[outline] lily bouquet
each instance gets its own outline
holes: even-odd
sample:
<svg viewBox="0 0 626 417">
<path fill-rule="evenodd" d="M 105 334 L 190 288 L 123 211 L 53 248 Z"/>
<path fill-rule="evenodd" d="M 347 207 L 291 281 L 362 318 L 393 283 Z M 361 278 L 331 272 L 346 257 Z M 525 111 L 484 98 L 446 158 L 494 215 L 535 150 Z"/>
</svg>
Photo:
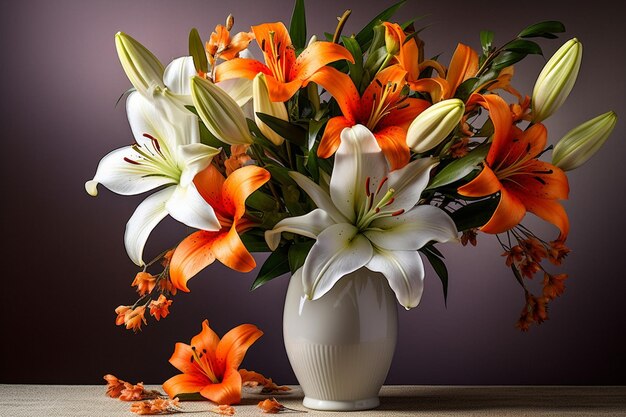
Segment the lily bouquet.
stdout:
<svg viewBox="0 0 626 417">
<path fill-rule="evenodd" d="M 569 187 L 566 172 L 583 164 L 607 139 L 617 119 L 611 111 L 575 128 L 552 147 L 542 122 L 558 110 L 574 86 L 583 51 L 580 41 L 571 38 L 546 63 L 529 98 L 512 87 L 513 65 L 529 55 L 543 53 L 535 38 L 555 38 L 565 27 L 554 20 L 529 26 L 511 40 L 496 47 L 492 31 L 480 32 L 481 51 L 459 43 L 449 63 L 425 58 L 425 45 L 414 20 L 400 24 L 390 20 L 402 2 L 382 12 L 355 35 L 342 34 L 350 10 L 340 17 L 336 28 L 322 39 L 307 35 L 303 0 L 297 0 L 289 29 L 282 23 L 263 23 L 235 34 L 232 15 L 204 41 L 195 28 L 189 34 L 189 55 L 174 60 L 165 67 L 144 45 L 123 32 L 114 36 L 120 62 L 133 87 L 129 90 L 125 105 L 135 143 L 105 155 L 85 189 L 95 197 L 98 183 L 123 196 L 152 192 L 137 208 L 126 225 L 124 243 L 129 257 L 140 269 L 133 282 L 140 296 L 136 303 L 117 307 L 117 324 L 137 331 L 146 321 L 147 311 L 157 320 L 167 316 L 176 291 L 189 291 L 188 281 L 216 260 L 237 271 L 250 272 L 257 266 L 251 252 L 271 252 L 252 283 L 252 290 L 283 274 L 301 269 L 305 297 L 314 300 L 324 296 L 342 277 L 363 267 L 382 274 L 404 308 L 416 308 L 422 295 L 425 258 L 441 279 L 445 296 L 449 282 L 443 256 L 434 244 L 451 241 L 475 245 L 478 232 L 495 236 L 502 246 L 507 263 L 526 296 L 517 326 L 523 330 L 546 319 L 546 304 L 563 293 L 566 274 L 550 272 L 543 260 L 559 266 L 567 254 L 568 216 L 560 201 L 568 198 Z M 144 260 L 144 247 L 152 230 L 168 215 L 196 230 L 149 262 Z M 559 229 L 553 239 L 541 239 L 521 223 L 528 211 Z M 532 292 L 527 281 L 538 273 L 544 276 L 540 292 Z M 552 150 L 552 160 L 544 158 Z"/>
</svg>

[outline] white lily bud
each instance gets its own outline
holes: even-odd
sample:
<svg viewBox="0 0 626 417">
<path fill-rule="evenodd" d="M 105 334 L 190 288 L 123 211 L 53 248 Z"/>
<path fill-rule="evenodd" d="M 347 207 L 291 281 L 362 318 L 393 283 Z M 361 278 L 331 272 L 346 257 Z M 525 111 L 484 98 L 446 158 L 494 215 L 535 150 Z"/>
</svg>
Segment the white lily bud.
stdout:
<svg viewBox="0 0 626 417">
<path fill-rule="evenodd" d="M 566 171 L 572 170 L 582 165 L 597 152 L 608 138 L 616 125 L 617 120 L 617 116 L 613 111 L 609 111 L 582 124 L 568 132 L 555 146 L 552 156 L 552 164 Z"/>
<path fill-rule="evenodd" d="M 409 127 L 407 133 L 407 144 L 415 153 L 421 153 L 429 150 L 440 144 L 457 126 L 461 120 L 465 111 L 465 107 L 463 101 L 456 99 L 445 100 L 433 105 L 425 110 L 415 118 Z"/>
<path fill-rule="evenodd" d="M 194 76 L 191 80 L 191 92 L 194 105 L 199 116 L 209 131 L 221 141 L 231 145 L 246 144 L 253 144 L 253 139 L 248 127 L 244 113 L 235 100 L 219 87 L 212 82 L 198 76 Z"/>
<path fill-rule="evenodd" d="M 147 96 L 151 95 L 155 87 L 165 88 L 163 81 L 164 67 L 161 63 L 149 50 L 136 40 L 130 36 L 122 32 L 118 32 L 115 36 L 116 49 L 122 66 L 127 76 L 132 84 L 142 95 Z"/>
<path fill-rule="evenodd" d="M 557 111 L 567 98 L 573 87 L 576 81 L 582 58 L 582 45 L 575 37 L 567 42 L 551 57 L 542 70 L 534 86 L 532 98 L 532 110 L 533 122 L 540 122 L 546 119 Z"/>
<path fill-rule="evenodd" d="M 255 121 L 260 130 L 266 138 L 270 140 L 274 145 L 279 146 L 283 143 L 284 138 L 278 134 L 263 122 L 255 113 L 262 113 L 270 115 L 285 121 L 288 121 L 289 119 L 285 104 L 282 102 L 275 102 L 271 101 L 264 73 L 258 73 L 254 79 L 252 88 L 253 92 L 253 104 L 255 116 Z"/>
</svg>

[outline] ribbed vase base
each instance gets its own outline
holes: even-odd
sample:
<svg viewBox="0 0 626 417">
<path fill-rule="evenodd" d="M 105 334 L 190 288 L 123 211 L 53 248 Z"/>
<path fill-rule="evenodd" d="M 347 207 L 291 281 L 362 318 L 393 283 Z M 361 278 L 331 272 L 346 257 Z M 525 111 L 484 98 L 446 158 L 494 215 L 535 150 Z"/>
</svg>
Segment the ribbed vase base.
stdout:
<svg viewBox="0 0 626 417">
<path fill-rule="evenodd" d="M 303 404 L 306 408 L 324 411 L 356 411 L 373 409 L 380 405 L 380 401 L 378 397 L 374 397 L 360 400 L 348 401 L 322 400 L 306 397 L 304 397 Z"/>
</svg>

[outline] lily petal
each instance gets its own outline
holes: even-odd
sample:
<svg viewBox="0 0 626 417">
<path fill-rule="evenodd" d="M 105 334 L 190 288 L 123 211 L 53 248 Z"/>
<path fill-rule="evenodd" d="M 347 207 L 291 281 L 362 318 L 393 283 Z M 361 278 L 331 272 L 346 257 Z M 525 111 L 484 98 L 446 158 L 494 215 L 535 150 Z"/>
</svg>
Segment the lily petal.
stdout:
<svg viewBox="0 0 626 417">
<path fill-rule="evenodd" d="M 265 238 L 269 247 L 273 252 L 278 246 L 281 239 L 281 233 L 286 232 L 294 233 L 299 235 L 316 239 L 321 232 L 335 223 L 333 219 L 329 216 L 327 212 L 318 208 L 305 215 L 296 217 L 289 217 L 282 220 L 275 225 L 273 229 L 265 231 Z"/>
<path fill-rule="evenodd" d="M 222 382 L 217 384 L 209 384 L 203 387 L 200 393 L 202 396 L 214 402 L 219 405 L 225 405 L 238 404 L 241 400 L 241 391 L 242 383 L 240 373 L 235 369 L 227 369 L 224 375 Z"/>
<path fill-rule="evenodd" d="M 191 96 L 190 83 L 190 78 L 197 74 L 195 68 L 192 56 L 184 56 L 186 57 L 175 58 L 166 68 L 163 77 L 164 85 L 172 92 L 177 95 Z M 189 99 L 190 103 L 191 105 L 191 99 Z"/>
<path fill-rule="evenodd" d="M 358 230 L 354 225 L 344 223 L 331 226 L 318 235 L 317 241 L 313 246 L 306 259 L 303 268 L 302 276 L 305 293 L 309 299 L 317 300 L 328 292 L 343 276 L 356 270 L 368 263 L 372 256 L 373 250 L 370 243 Z"/>
<path fill-rule="evenodd" d="M 323 87 L 337 102 L 340 107 L 343 116 L 350 120 L 354 121 L 360 104 L 360 95 L 352 80 L 347 74 L 343 73 L 332 67 L 323 67 L 309 77 L 308 82 L 314 82 Z"/>
<path fill-rule="evenodd" d="M 206 386 L 207 382 L 196 375 L 183 373 L 170 378 L 162 385 L 164 391 L 172 398 L 176 397 L 177 395 L 201 392 L 204 387 Z"/>
<path fill-rule="evenodd" d="M 209 358 L 214 358 L 220 339 L 218 335 L 211 329 L 209 325 L 208 320 L 205 319 L 202 324 L 202 329 L 200 333 L 191 339 L 191 346 L 195 347 L 198 351 L 202 352 L 206 351 L 205 355 Z M 179 368 L 170 359 L 170 363 L 176 367 L 181 371 L 186 373 L 184 370 Z M 183 358 L 189 363 L 189 355 Z"/>
<path fill-rule="evenodd" d="M 273 77 L 272 73 L 266 65 L 254 59 L 246 58 L 237 58 L 220 63 L 215 68 L 215 82 L 219 83 L 226 80 L 237 78 L 245 78 L 251 80 L 260 72 Z"/>
<path fill-rule="evenodd" d="M 221 150 L 201 143 L 191 143 L 191 144 L 179 146 L 177 150 L 178 152 L 178 160 L 182 161 L 183 168 L 179 182 L 181 186 L 186 187 L 192 183 L 196 174 L 205 169 L 210 165 L 213 157 L 219 154 Z"/>
<path fill-rule="evenodd" d="M 370 228 L 363 233 L 375 246 L 386 250 L 401 251 L 405 250 L 414 251 L 420 249 L 430 241 L 445 242 L 457 240 L 458 234 L 454 221 L 442 210 L 432 205 L 420 205 L 399 216 L 384 217 L 378 218 L 371 223 Z"/>
<path fill-rule="evenodd" d="M 410 150 L 406 141 L 406 129 L 396 126 L 390 126 L 376 131 L 375 131 L 374 135 L 378 143 L 390 166 L 391 171 L 404 167 L 410 161 Z"/>
<path fill-rule="evenodd" d="M 491 166 L 495 160 L 501 160 L 505 157 L 506 153 L 504 149 L 508 143 L 508 139 L 512 123 L 512 116 L 508 104 L 500 97 L 494 94 L 482 95 L 473 93 L 465 107 L 470 109 L 472 105 L 476 104 L 480 105 L 488 110 L 490 118 L 494 127 L 494 132 L 490 149 L 486 160 Z"/>
<path fill-rule="evenodd" d="M 336 154 L 330 186 L 330 193 L 332 201 L 337 208 L 350 223 L 354 223 L 359 212 L 364 212 L 368 202 L 370 190 L 366 189 L 367 184 L 374 188 L 381 182 L 387 173 L 387 164 L 379 146 L 374 136 L 365 126 L 355 125 L 354 127 L 343 130 L 341 134 L 341 143 Z"/>
<path fill-rule="evenodd" d="M 308 45 L 306 49 L 296 58 L 295 62 L 291 67 L 288 79 L 291 80 L 295 79 L 306 80 L 319 70 L 324 67 L 329 63 L 344 59 L 348 60 L 350 63 L 354 63 L 354 59 L 349 51 L 342 46 L 332 42 L 318 41 Z"/>
<path fill-rule="evenodd" d="M 203 230 L 212 231 L 220 230 L 221 226 L 213 208 L 208 204 L 200 194 L 193 183 L 187 187 L 177 186 L 165 206 L 170 215 L 178 221 L 190 227 Z"/>
<path fill-rule="evenodd" d="M 190 235 L 181 242 L 174 251 L 170 265 L 170 277 L 173 285 L 178 289 L 185 292 L 189 292 L 187 285 L 187 281 L 193 277 L 200 271 L 215 261 L 215 256 L 211 248 L 215 241 L 221 238 L 225 235 L 225 231 L 215 232 L 210 232 L 202 230 Z"/>
<path fill-rule="evenodd" d="M 166 175 L 157 175 L 153 166 L 140 163 L 142 157 L 130 147 L 125 147 L 113 151 L 103 157 L 99 163 L 95 174 L 92 180 L 88 181 L 85 186 L 88 193 L 93 196 L 97 195 L 97 185 L 101 184 L 113 192 L 122 195 L 136 195 L 162 186 L 177 183 L 176 179 Z"/>
<path fill-rule="evenodd" d="M 266 170 L 257 166 L 249 165 L 236 170 L 230 175 L 226 179 L 223 185 L 222 196 L 223 201 L 222 206 L 237 220 L 241 219 L 245 213 L 246 208 L 245 203 L 246 199 L 255 191 L 267 182 L 271 177 L 270 173 Z"/>
<path fill-rule="evenodd" d="M 422 261 L 418 252 L 401 250 L 395 251 L 388 251 L 378 248 L 376 248 L 371 259 L 366 266 L 370 270 L 382 273 L 387 279 L 391 288 L 394 292 L 399 303 L 408 310 L 415 307 L 419 304 L 423 291 L 424 268 Z"/>
<path fill-rule="evenodd" d="M 481 197 L 493 194 L 501 190 L 503 187 L 493 170 L 489 166 L 485 165 L 477 176 L 468 183 L 458 188 L 459 195 L 470 197 Z"/>
<path fill-rule="evenodd" d="M 423 191 L 427 186 L 430 179 L 430 170 L 438 164 L 437 158 L 420 158 L 410 163 L 401 169 L 396 170 L 389 173 L 388 187 L 395 190 L 393 201 L 385 207 L 385 211 L 394 212 L 401 210 L 408 211 L 417 204 Z"/>
<path fill-rule="evenodd" d="M 323 210 L 332 218 L 335 223 L 347 223 L 348 219 L 336 208 L 330 196 L 328 191 L 325 190 L 309 178 L 295 171 L 289 173 L 290 177 L 297 183 L 299 187 L 303 189 L 316 205 L 319 208 Z"/>
<path fill-rule="evenodd" d="M 234 270 L 241 272 L 249 272 L 256 267 L 256 262 L 241 240 L 236 227 L 236 222 L 225 235 L 219 239 L 215 241 L 211 249 L 219 261 L 226 266 Z"/>
<path fill-rule="evenodd" d="M 242 324 L 232 329 L 222 337 L 217 347 L 216 354 L 216 358 L 219 366 L 224 366 L 224 370 L 231 369 L 238 370 L 248 349 L 251 345 L 263 335 L 262 331 L 252 324 Z"/>
<path fill-rule="evenodd" d="M 498 205 L 492 216 L 488 222 L 480 228 L 483 232 L 493 234 L 501 233 L 511 229 L 520 222 L 526 213 L 526 209 L 523 203 L 512 193 L 505 188 L 500 189 L 500 200 Z"/>
<path fill-rule="evenodd" d="M 186 374 L 195 375 L 201 375 L 195 363 L 190 361 L 190 357 L 192 356 L 192 351 L 191 346 L 180 342 L 175 344 L 175 349 L 172 355 L 169 360 L 170 364 L 171 364 L 180 371 Z"/>
<path fill-rule="evenodd" d="M 544 220 L 556 226 L 561 231 L 558 240 L 565 241 L 568 235 L 570 226 L 568 216 L 562 205 L 557 201 L 531 197 L 526 197 L 524 203 L 528 211 L 533 213 Z"/>
<path fill-rule="evenodd" d="M 477 73 L 478 69 L 478 55 L 473 49 L 466 45 L 459 43 L 452 57 L 446 78 L 449 84 L 449 95 L 452 96 L 460 84 Z"/>
<path fill-rule="evenodd" d="M 341 139 L 341 132 L 346 128 L 354 126 L 355 122 L 343 116 L 337 116 L 330 119 L 327 123 L 317 151 L 318 156 L 322 158 L 328 158 L 334 154 L 340 145 Z"/>
<path fill-rule="evenodd" d="M 168 212 L 166 208 L 166 203 L 174 193 L 175 187 L 168 187 L 147 197 L 137 208 L 127 223 L 125 233 L 124 239 L 126 250 L 131 260 L 138 266 L 143 266 L 144 264 L 142 257 L 144 247 L 151 232 L 162 219 L 167 216 Z"/>
</svg>

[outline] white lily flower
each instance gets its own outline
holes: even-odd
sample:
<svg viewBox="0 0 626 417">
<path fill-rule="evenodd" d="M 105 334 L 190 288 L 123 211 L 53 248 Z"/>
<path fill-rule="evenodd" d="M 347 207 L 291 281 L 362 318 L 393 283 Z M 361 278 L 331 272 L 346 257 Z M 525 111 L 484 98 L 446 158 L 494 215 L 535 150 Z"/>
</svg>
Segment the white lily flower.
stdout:
<svg viewBox="0 0 626 417">
<path fill-rule="evenodd" d="M 428 184 L 430 170 L 438 163 L 433 158 L 422 158 L 410 163 L 401 169 L 389 172 L 385 158 L 372 133 L 362 125 L 343 129 L 328 192 L 301 173 L 291 172 L 291 176 L 319 207 L 307 215 L 284 219 L 264 235 L 269 247 L 273 250 L 279 245 L 281 232 L 290 232 L 317 239 L 306 259 L 302 273 L 306 297 L 314 300 L 324 296 L 340 278 L 362 267 L 381 273 L 386 277 L 400 304 L 407 309 L 415 307 L 420 301 L 423 289 L 424 268 L 418 250 L 431 241 L 444 242 L 458 239 L 458 233 L 453 221 L 442 209 L 429 205 L 417 205 L 422 192 Z"/>
<path fill-rule="evenodd" d="M 191 227 L 206 230 L 220 230 L 220 224 L 212 208 L 201 196 L 193 183 L 195 175 L 209 166 L 212 159 L 220 150 L 200 143 L 199 125 L 196 116 L 175 106 L 164 97 L 156 96 L 149 100 L 135 91 L 127 99 L 127 114 L 136 143 L 113 151 L 102 158 L 93 179 L 85 184 L 87 192 L 93 196 L 97 196 L 97 187 L 99 183 L 116 193 L 123 195 L 133 195 L 164 187 L 141 202 L 127 224 L 125 235 L 125 246 L 130 259 L 140 266 L 144 265 L 142 257 L 144 247 L 150 233 L 161 220 L 169 214 L 177 220 Z"/>
<path fill-rule="evenodd" d="M 191 55 L 174 59 L 165 69 L 159 60 L 142 44 L 130 36 L 122 32 L 118 32 L 115 36 L 116 49 L 123 68 L 127 76 L 136 90 L 148 99 L 158 96 L 164 97 L 177 106 L 186 111 L 185 106 L 193 104 L 190 87 L 190 79 L 197 74 Z M 238 103 L 240 107 L 246 106 L 252 100 L 252 80 L 240 78 L 221 82 L 216 84 Z M 170 117 L 169 111 L 171 107 L 166 106 L 161 109 Z M 165 101 L 155 101 L 160 105 Z M 244 50 L 241 55 L 247 56 Z"/>
</svg>

